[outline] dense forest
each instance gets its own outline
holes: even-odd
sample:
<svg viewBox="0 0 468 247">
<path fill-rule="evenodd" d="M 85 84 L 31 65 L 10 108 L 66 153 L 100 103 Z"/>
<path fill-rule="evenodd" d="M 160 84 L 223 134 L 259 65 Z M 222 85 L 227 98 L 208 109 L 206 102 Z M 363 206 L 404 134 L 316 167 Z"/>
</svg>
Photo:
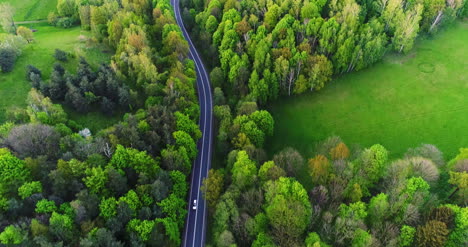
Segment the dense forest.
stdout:
<svg viewBox="0 0 468 247">
<path fill-rule="evenodd" d="M 466 16 L 465 1 L 418 0 L 414 1 L 391 0 L 375 1 L 308 1 L 278 0 L 264 1 L 246 1 L 224 0 L 200 1 L 182 1 L 184 18 L 212 70 L 210 75 L 214 91 L 215 113 L 218 132 L 216 140 L 219 165 L 210 171 L 208 179 L 204 180 L 203 191 L 210 207 L 210 229 L 208 238 L 211 246 L 463 246 L 468 244 L 467 201 L 467 149 L 461 149 L 459 155 L 446 163 L 443 155 L 435 146 L 426 144 L 410 150 L 399 160 L 390 160 L 388 151 L 379 144 L 367 148 L 349 147 L 338 137 L 332 137 L 316 145 L 314 157 L 305 157 L 293 148 L 287 148 L 269 158 L 263 145 L 273 133 L 275 119 L 261 107 L 276 98 L 322 89 L 333 76 L 369 67 L 390 52 L 406 53 L 410 50 L 418 36 L 433 35 L 446 24 L 459 17 Z"/>
<path fill-rule="evenodd" d="M 205 196 L 210 206 L 212 234 L 210 238 L 213 246 L 360 246 L 465 246 L 468 240 L 467 175 L 468 149 L 461 149 L 460 154 L 449 162 L 445 162 L 442 153 L 432 145 L 425 145 L 408 151 L 403 158 L 391 162 L 388 158 L 388 152 L 382 145 L 376 145 L 363 149 L 350 149 L 337 137 L 332 137 L 317 145 L 317 155 L 306 160 L 299 152 L 289 147 L 277 154 L 270 161 L 250 148 L 233 150 L 228 155 L 226 168 L 212 169 L 204 183 Z M 302 184 L 296 179 L 300 173 L 307 173 L 308 181 Z"/>
<path fill-rule="evenodd" d="M 320 89 L 330 80 L 332 75 L 363 69 L 380 60 L 387 51 L 407 52 L 411 49 L 418 34 L 433 34 L 444 24 L 464 15 L 466 1 L 460 0 L 381 0 L 373 1 L 337 0 L 323 1 L 301 0 L 239 1 L 233 0 L 191 1 L 181 1 L 185 8 L 184 17 L 188 26 L 192 28 L 192 33 L 197 39 L 202 51 L 206 51 L 206 57 L 215 58 L 207 60 L 213 67 L 211 78 L 214 87 L 218 87 L 231 99 L 247 98 L 263 105 L 281 95 L 299 94 Z"/>
<path fill-rule="evenodd" d="M 187 208 L 186 197 L 191 166 L 197 154 L 196 143 L 201 134 L 197 125 L 199 110 L 195 89 L 194 63 L 187 58 L 188 46 L 175 22 L 169 0 L 126 0 L 122 1 L 106 0 L 87 1 L 59 0 L 56 11 L 49 15 L 50 24 L 65 28 L 81 23 L 82 28 L 91 30 L 96 40 L 113 48 L 115 54 L 110 62 L 93 69 L 84 58 L 80 58 L 76 72 L 67 71 L 64 66 L 70 54 L 58 50 L 52 55 L 57 59 L 48 77 L 33 65 L 28 66 L 26 76 L 33 88 L 28 95 L 26 108 L 10 109 L 7 113 L 8 122 L 0 126 L 0 242 L 4 245 L 39 246 L 179 246 Z M 82 113 L 99 110 L 104 114 L 128 112 L 120 123 L 95 133 L 69 119 L 62 104 Z M 16 33 L 14 24 L 10 22 L 11 28 L 11 33 Z M 11 36 L 12 43 L 22 36 Z"/>
<path fill-rule="evenodd" d="M 426 144 L 410 149 L 398 160 L 389 159 L 389 150 L 378 144 L 365 148 L 348 146 L 338 137 L 331 137 L 317 144 L 313 157 L 305 157 L 294 148 L 287 148 L 269 158 L 263 146 L 274 133 L 275 119 L 262 107 L 279 97 L 319 90 L 336 75 L 366 68 L 380 60 L 388 52 L 409 52 L 418 36 L 433 35 L 446 24 L 467 15 L 467 1 L 461 0 L 329 0 L 210 0 L 182 0 L 183 18 L 211 69 L 210 76 L 214 93 L 216 124 L 216 160 L 220 161 L 203 182 L 203 194 L 209 206 L 208 246 L 357 246 L 468 246 L 468 148 L 462 148 L 456 157 L 445 157 L 435 146 Z M 189 47 L 176 23 L 169 0 L 59 0 L 56 9 L 48 15 L 48 23 L 61 29 L 79 25 L 92 33 L 95 41 L 109 47 L 113 54 L 111 61 L 95 68 L 82 57 L 73 71 L 65 69 L 70 54 L 57 49 L 53 55 L 56 60 L 47 76 L 32 63 L 25 74 L 32 87 L 26 100 L 28 107 L 8 109 L 6 123 L 0 124 L 0 244 L 5 245 L 38 246 L 180 246 L 187 208 L 188 182 L 193 161 L 197 155 L 197 141 L 201 135 L 197 122 L 200 114 L 195 89 L 195 65 L 188 57 Z M 9 35 L 2 36 L 0 41 L 0 68 L 2 72 L 11 71 L 23 48 L 34 39 L 30 29 L 15 26 L 7 4 L 0 6 L 0 25 Z M 121 122 L 96 133 L 70 119 L 63 107 L 70 108 L 79 113 L 98 112 L 107 115 L 125 113 Z"/>
</svg>

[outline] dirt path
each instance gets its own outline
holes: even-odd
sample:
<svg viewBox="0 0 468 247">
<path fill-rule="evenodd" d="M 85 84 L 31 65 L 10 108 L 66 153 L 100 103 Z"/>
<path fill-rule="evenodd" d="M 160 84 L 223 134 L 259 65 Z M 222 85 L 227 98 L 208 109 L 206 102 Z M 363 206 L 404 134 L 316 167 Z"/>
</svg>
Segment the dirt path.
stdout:
<svg viewBox="0 0 468 247">
<path fill-rule="evenodd" d="M 45 23 L 48 21 L 46 20 L 37 20 L 33 21 L 23 21 L 15 22 L 14 21 L 15 25 L 26 24 L 43 23 Z"/>
</svg>

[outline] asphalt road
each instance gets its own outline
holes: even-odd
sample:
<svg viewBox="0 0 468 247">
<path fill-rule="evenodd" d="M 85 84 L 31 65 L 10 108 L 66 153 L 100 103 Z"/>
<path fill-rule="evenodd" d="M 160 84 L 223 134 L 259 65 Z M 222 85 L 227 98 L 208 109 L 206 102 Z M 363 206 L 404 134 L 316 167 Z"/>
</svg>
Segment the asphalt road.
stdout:
<svg viewBox="0 0 468 247">
<path fill-rule="evenodd" d="M 203 178 L 207 177 L 211 162 L 212 151 L 213 121 L 212 111 L 213 107 L 212 98 L 212 92 L 208 75 L 201 59 L 188 33 L 183 24 L 181 13 L 179 0 L 171 0 L 171 4 L 174 8 L 175 15 L 177 23 L 180 27 L 185 38 L 188 41 L 190 50 L 189 55 L 191 59 L 195 62 L 197 78 L 197 89 L 199 98 L 200 112 L 200 116 L 199 125 L 202 132 L 202 137 L 197 144 L 199 152 L 193 166 L 189 198 L 188 212 L 185 229 L 184 228 L 182 246 L 193 247 L 205 246 L 206 227 L 207 223 L 206 219 L 207 213 L 206 204 L 199 187 L 202 185 Z M 193 201 L 197 199 L 197 210 L 192 210 Z"/>
</svg>

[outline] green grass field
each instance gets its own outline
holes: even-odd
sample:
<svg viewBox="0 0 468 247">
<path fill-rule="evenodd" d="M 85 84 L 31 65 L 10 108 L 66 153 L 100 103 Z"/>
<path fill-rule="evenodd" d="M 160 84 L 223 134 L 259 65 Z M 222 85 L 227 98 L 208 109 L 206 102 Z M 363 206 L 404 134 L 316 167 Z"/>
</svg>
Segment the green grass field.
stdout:
<svg viewBox="0 0 468 247">
<path fill-rule="evenodd" d="M 57 4 L 57 0 L 0 0 L 0 3 L 6 2 L 10 3 L 15 10 L 14 21 L 27 21 L 47 19 L 49 12 L 54 11 Z"/>
<path fill-rule="evenodd" d="M 55 60 L 52 56 L 56 48 L 69 52 L 76 55 L 76 59 L 71 59 L 67 62 L 62 64 L 70 71 L 75 72 L 77 65 L 79 56 L 83 56 L 96 68 L 101 62 L 109 62 L 111 53 L 107 48 L 88 44 L 79 40 L 80 35 L 90 37 L 90 33 L 82 30 L 78 27 L 67 29 L 63 29 L 50 26 L 46 24 L 32 24 L 26 26 L 33 27 L 39 31 L 34 34 L 35 42 L 26 46 L 16 63 L 13 71 L 6 74 L 0 73 L 0 124 L 5 120 L 5 110 L 13 106 L 25 107 L 27 94 L 31 88 L 30 84 L 25 77 L 25 69 L 28 64 L 32 64 L 42 70 L 44 80 L 47 80 L 51 72 Z M 81 115 L 68 110 L 72 119 L 90 128 L 95 131 L 101 128 L 111 125 L 119 119 L 119 117 L 108 118 L 96 113 L 92 113 Z"/>
<path fill-rule="evenodd" d="M 468 147 L 468 21 L 455 23 L 432 38 L 418 41 L 413 50 L 407 55 L 392 54 L 385 57 L 383 61 L 370 68 L 358 72 L 345 75 L 331 82 L 321 91 L 298 97 L 293 97 L 279 100 L 269 107 L 276 122 L 274 136 L 267 141 L 267 150 L 270 156 L 288 145 L 296 148 L 307 158 L 312 157 L 316 142 L 333 135 L 340 136 L 348 145 L 357 144 L 362 147 L 367 147 L 373 144 L 379 143 L 385 146 L 394 158 L 401 156 L 409 147 L 415 147 L 423 143 L 435 144 L 449 158 L 453 157 L 460 147 Z"/>
</svg>

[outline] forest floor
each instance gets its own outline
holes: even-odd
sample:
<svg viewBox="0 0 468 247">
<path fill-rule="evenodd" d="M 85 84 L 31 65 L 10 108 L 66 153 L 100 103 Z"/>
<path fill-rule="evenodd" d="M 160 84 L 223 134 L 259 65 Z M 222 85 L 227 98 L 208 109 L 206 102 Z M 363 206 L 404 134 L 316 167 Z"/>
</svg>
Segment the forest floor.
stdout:
<svg viewBox="0 0 468 247">
<path fill-rule="evenodd" d="M 407 55 L 389 54 L 380 62 L 370 68 L 338 77 L 327 85 L 321 91 L 278 100 L 268 107 L 275 120 L 275 129 L 274 136 L 266 141 L 266 150 L 270 156 L 288 146 L 296 148 L 308 159 L 313 156 L 316 143 L 332 135 L 340 136 L 348 146 L 367 147 L 379 143 L 389 150 L 391 158 L 401 157 L 407 149 L 424 143 L 435 144 L 444 154 L 446 159 L 452 159 L 460 147 L 468 147 L 468 61 L 468 21 L 457 22 L 434 35 L 417 41 L 414 48 Z"/>
<path fill-rule="evenodd" d="M 25 21 L 40 20 L 47 19 L 49 12 L 54 11 L 56 7 L 58 0 L 0 0 L 0 4 L 5 2 L 10 3 L 15 10 L 14 21 Z"/>
<path fill-rule="evenodd" d="M 49 78 L 54 63 L 56 62 L 53 56 L 55 49 L 61 49 L 76 56 L 67 62 L 62 63 L 67 70 L 74 73 L 77 67 L 79 57 L 82 56 L 95 68 L 101 63 L 110 61 L 111 52 L 105 47 L 87 41 L 91 36 L 90 32 L 84 31 L 79 27 L 67 29 L 52 27 L 45 23 L 24 25 L 28 27 L 39 30 L 34 33 L 34 42 L 26 46 L 21 55 L 18 59 L 12 72 L 4 74 L 0 73 L 0 124 L 5 121 L 5 111 L 10 107 L 16 106 L 25 108 L 27 95 L 31 87 L 30 82 L 26 80 L 26 66 L 30 64 L 40 69 L 43 75 L 43 81 Z M 69 109 L 65 108 L 72 120 L 89 128 L 94 132 L 100 129 L 107 127 L 120 120 L 120 116 L 110 117 L 106 117 L 99 113 L 93 112 L 86 114 L 79 114 Z"/>
</svg>

